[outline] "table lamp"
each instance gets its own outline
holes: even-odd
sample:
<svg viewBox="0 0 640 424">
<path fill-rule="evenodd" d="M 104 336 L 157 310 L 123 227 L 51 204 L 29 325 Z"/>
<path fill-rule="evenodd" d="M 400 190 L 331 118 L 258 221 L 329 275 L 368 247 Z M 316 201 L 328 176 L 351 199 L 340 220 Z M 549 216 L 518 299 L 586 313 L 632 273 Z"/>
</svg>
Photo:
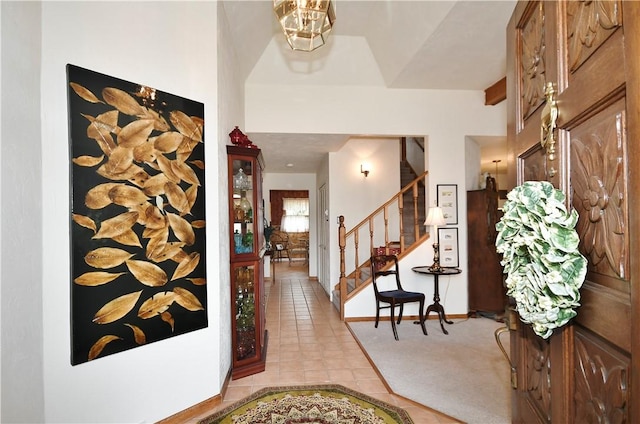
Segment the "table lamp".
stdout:
<svg viewBox="0 0 640 424">
<path fill-rule="evenodd" d="M 439 272 L 443 269 L 440 265 L 439 254 L 438 231 L 438 226 L 442 226 L 446 224 L 446 222 L 441 208 L 436 206 L 429 208 L 428 214 L 426 219 L 424 223 L 425 226 L 433 226 L 435 235 L 433 246 L 434 252 L 434 260 L 433 264 L 429 267 L 429 271 Z"/>
</svg>

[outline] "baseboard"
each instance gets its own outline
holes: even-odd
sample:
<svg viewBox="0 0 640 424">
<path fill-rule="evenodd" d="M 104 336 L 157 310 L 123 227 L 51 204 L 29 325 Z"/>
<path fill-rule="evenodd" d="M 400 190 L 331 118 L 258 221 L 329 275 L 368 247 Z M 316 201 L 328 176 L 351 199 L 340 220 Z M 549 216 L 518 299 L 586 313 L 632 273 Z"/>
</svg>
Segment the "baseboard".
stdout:
<svg viewBox="0 0 640 424">
<path fill-rule="evenodd" d="M 215 407 L 219 406 L 224 398 L 231 378 L 231 370 L 229 370 L 222 387 L 221 393 L 194 405 L 167 418 L 160 420 L 155 424 L 182 424 L 188 422 L 192 422 L 202 417 L 206 414 L 211 414 Z"/>
</svg>

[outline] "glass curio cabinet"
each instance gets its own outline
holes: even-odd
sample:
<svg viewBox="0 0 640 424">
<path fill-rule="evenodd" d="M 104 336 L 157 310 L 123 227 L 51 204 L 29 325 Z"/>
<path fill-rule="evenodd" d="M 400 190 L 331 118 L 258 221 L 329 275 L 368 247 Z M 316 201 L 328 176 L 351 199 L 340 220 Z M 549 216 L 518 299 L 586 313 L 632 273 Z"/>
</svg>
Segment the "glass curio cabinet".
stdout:
<svg viewBox="0 0 640 424">
<path fill-rule="evenodd" d="M 262 177 L 263 162 L 260 150 L 254 147 L 235 146 L 227 146 L 228 163 L 230 243 L 232 345 L 232 380 L 264 371 L 265 367 L 267 333 L 265 327 L 265 303 L 263 263 L 264 247 L 263 222 Z"/>
</svg>

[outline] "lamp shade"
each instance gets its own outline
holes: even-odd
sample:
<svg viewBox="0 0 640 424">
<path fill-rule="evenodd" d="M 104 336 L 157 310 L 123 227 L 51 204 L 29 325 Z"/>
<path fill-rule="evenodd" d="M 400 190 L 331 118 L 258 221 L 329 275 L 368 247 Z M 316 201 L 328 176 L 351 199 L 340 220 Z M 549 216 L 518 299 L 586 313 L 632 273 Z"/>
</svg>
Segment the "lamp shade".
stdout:
<svg viewBox="0 0 640 424">
<path fill-rule="evenodd" d="M 427 217 L 424 223 L 425 226 L 442 226 L 446 224 L 442 209 L 436 206 L 434 207 L 430 207 Z"/>
<path fill-rule="evenodd" d="M 291 48 L 295 50 L 312 51 L 325 44 L 328 35 L 332 28 L 335 21 L 335 12 L 331 0 L 273 0 L 273 9 Z"/>
</svg>

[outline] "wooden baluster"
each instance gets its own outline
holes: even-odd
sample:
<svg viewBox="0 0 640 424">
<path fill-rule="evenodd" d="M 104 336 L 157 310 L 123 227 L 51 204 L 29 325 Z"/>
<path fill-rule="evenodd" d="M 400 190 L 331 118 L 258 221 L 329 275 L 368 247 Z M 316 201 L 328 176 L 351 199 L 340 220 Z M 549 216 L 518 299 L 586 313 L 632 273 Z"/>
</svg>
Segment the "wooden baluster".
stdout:
<svg viewBox="0 0 640 424">
<path fill-rule="evenodd" d="M 418 221 L 418 195 L 419 195 L 418 191 L 419 187 L 416 180 L 412 187 L 413 193 L 414 215 L 414 240 L 418 240 L 419 238 L 419 232 L 420 224 Z"/>
<path fill-rule="evenodd" d="M 360 283 L 360 274 L 359 259 L 358 255 L 359 245 L 359 231 L 355 231 L 354 234 L 354 240 L 355 252 L 354 256 L 355 274 L 355 287 L 357 287 Z"/>
<path fill-rule="evenodd" d="M 384 238 L 385 254 L 389 254 L 389 248 L 388 250 L 389 242 L 389 227 L 388 208 L 386 204 L 383 209 L 384 223 Z"/>
<path fill-rule="evenodd" d="M 404 249 L 404 230 L 403 215 L 404 211 L 403 204 L 403 196 L 402 194 L 398 197 L 399 219 L 399 233 L 400 235 L 399 239 L 401 251 L 405 250 Z"/>
</svg>

